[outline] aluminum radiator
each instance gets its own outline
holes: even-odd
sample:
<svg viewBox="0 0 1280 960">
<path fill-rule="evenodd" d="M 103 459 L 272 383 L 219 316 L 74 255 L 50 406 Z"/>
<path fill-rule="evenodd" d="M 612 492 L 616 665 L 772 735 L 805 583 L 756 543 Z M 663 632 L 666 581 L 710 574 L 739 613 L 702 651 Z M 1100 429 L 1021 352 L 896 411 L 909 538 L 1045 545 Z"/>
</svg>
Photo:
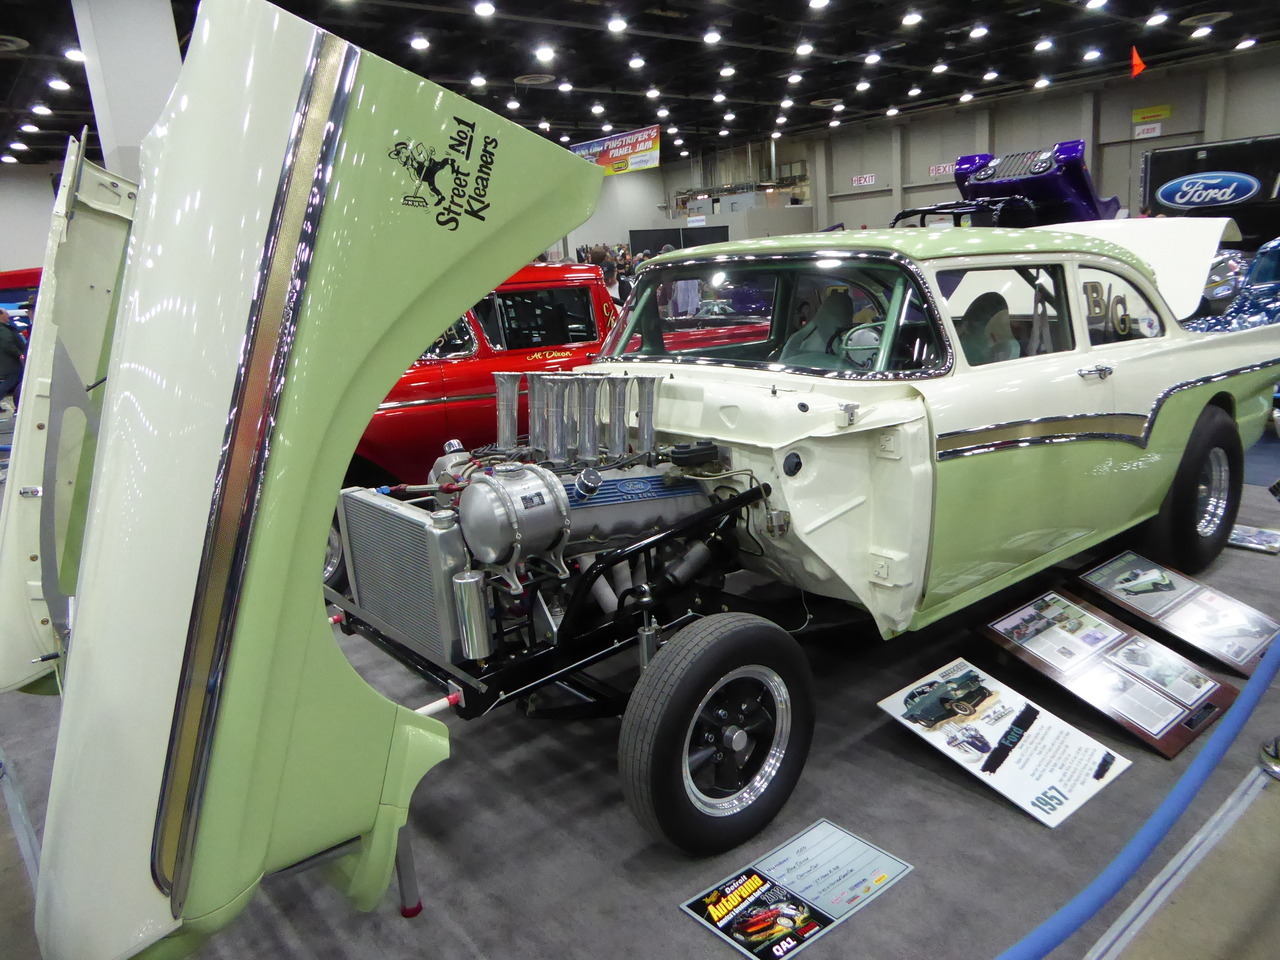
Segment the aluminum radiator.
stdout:
<svg viewBox="0 0 1280 960">
<path fill-rule="evenodd" d="M 347 488 L 340 496 L 338 513 L 350 588 L 356 604 L 394 629 L 413 650 L 433 663 L 459 663 L 463 657 L 452 591 L 452 575 L 468 568 L 469 558 L 455 517 L 449 510 L 431 513 L 366 488 Z"/>
</svg>

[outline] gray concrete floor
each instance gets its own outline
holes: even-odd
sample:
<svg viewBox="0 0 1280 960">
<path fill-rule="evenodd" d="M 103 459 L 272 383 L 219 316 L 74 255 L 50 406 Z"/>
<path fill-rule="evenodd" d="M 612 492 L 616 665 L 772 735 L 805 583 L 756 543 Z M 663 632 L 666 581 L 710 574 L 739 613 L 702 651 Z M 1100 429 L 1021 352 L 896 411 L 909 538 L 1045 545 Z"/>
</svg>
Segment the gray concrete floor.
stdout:
<svg viewBox="0 0 1280 960">
<path fill-rule="evenodd" d="M 616 720 L 589 723 L 532 721 L 509 709 L 467 724 L 450 717 L 454 756 L 425 779 L 415 795 L 409 823 L 427 911 L 415 921 L 399 918 L 393 889 L 370 914 L 355 913 L 315 874 L 268 878 L 241 918 L 197 953 L 199 960 L 270 958 L 494 958 L 648 958 L 656 954 L 726 960 L 735 953 L 695 927 L 677 904 L 824 816 L 913 863 L 916 870 L 883 897 L 807 949 L 806 960 L 859 956 L 911 960 L 942 953 L 955 960 L 992 958 L 1076 894 L 1119 851 L 1184 770 L 1197 747 L 1167 762 L 1081 703 L 969 632 L 977 613 L 887 645 L 842 635 L 820 636 L 806 646 L 817 677 L 820 717 L 806 774 L 778 820 L 753 842 L 721 857 L 691 861 L 644 834 L 623 803 L 615 771 Z M 877 710 L 874 702 L 955 656 L 965 656 L 1132 760 L 1134 765 L 1068 821 L 1051 831 L 1016 809 Z M 1280 856 L 1273 789 L 1240 822 L 1126 955 L 1126 960 L 1275 956 L 1274 905 Z M 1253 764 L 1259 742 L 1280 733 L 1280 697 L 1273 687 L 1207 787 L 1137 879 L 1052 957 L 1078 959 L 1163 864 L 1219 806 Z M 38 832 L 43 821 L 57 712 L 57 700 L 14 694 L 0 697 L 0 739 Z M 30 933 L 30 890 L 6 823 L 0 824 L 0 952 L 4 960 L 36 960 Z M 1280 615 L 1277 557 L 1228 549 L 1202 579 L 1272 615 Z M 417 705 L 436 695 L 424 682 L 361 641 L 342 638 L 347 655 L 372 684 L 399 702 Z M 1240 522 L 1280 528 L 1280 505 L 1257 486 L 1247 487 Z M 1217 937 L 1217 947 L 1187 935 L 1188 926 Z"/>
</svg>

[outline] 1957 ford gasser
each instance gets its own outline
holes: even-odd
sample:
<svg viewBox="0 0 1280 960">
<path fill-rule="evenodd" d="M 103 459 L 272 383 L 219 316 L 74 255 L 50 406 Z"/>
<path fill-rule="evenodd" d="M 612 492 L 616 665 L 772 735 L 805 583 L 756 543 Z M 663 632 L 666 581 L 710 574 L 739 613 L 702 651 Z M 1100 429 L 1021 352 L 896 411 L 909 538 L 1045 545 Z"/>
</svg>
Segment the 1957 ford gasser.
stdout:
<svg viewBox="0 0 1280 960">
<path fill-rule="evenodd" d="M 385 892 L 413 787 L 449 750 L 443 724 L 381 697 L 355 674 L 334 641 L 317 577 L 337 490 L 371 414 L 412 359 L 481 295 L 590 213 L 601 174 L 563 149 L 256 0 L 205 0 L 176 91 L 144 148 L 139 188 L 71 158 L 57 208 L 0 530 L 0 689 L 21 686 L 57 665 L 65 686 L 39 875 L 36 927 L 48 960 L 181 955 L 237 914 L 265 874 L 330 858 L 329 878 L 363 909 Z M 452 689 L 459 713 L 470 717 L 559 681 L 601 711 L 621 707 L 582 670 L 634 646 L 644 668 L 625 705 L 620 753 L 625 793 L 643 822 L 689 850 L 721 850 L 753 834 L 780 808 L 801 773 L 815 710 L 805 656 L 782 627 L 733 609 L 723 579 L 740 568 L 869 614 L 884 638 L 908 632 L 1148 518 L 1162 559 L 1194 571 L 1221 550 L 1239 500 L 1242 446 L 1259 436 L 1280 357 L 1280 328 L 1192 335 L 1176 322 L 1193 311 L 1221 225 L 1156 220 L 1032 230 L 911 230 L 759 240 L 672 254 L 651 262 L 597 362 L 582 373 L 533 377 L 530 434 L 515 435 L 520 375 L 499 375 L 500 413 L 493 445 L 444 450 L 411 502 L 357 487 L 339 496 L 353 598 L 329 592 L 356 629 Z M 671 302 L 718 305 L 673 317 Z"/>
</svg>

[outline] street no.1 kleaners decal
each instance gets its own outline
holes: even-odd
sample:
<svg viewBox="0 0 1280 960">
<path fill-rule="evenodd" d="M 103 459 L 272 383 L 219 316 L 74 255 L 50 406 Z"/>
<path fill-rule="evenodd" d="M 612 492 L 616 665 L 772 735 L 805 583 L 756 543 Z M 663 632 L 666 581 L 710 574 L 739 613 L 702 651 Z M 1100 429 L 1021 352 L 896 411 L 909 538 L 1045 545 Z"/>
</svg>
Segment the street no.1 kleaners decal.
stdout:
<svg viewBox="0 0 1280 960">
<path fill-rule="evenodd" d="M 1204 173 L 1186 175 L 1167 182 L 1157 189 L 1157 200 L 1166 206 L 1181 209 L 1237 204 L 1250 198 L 1260 190 L 1260 182 L 1250 175 L 1237 172 L 1213 171 Z"/>
<path fill-rule="evenodd" d="M 435 148 L 413 140 L 397 141 L 389 151 L 388 156 L 406 168 L 414 182 L 413 192 L 402 197 L 402 205 L 436 211 L 435 220 L 440 226 L 455 232 L 465 216 L 483 222 L 491 204 L 487 197 L 499 143 L 496 137 L 484 136 L 477 156 L 473 156 L 476 145 L 476 123 L 454 116 L 456 129 L 450 137 L 446 154 L 438 159 Z M 447 167 L 451 172 L 451 182 L 437 183 L 439 176 Z M 429 192 L 429 197 L 421 195 L 424 188 Z"/>
</svg>

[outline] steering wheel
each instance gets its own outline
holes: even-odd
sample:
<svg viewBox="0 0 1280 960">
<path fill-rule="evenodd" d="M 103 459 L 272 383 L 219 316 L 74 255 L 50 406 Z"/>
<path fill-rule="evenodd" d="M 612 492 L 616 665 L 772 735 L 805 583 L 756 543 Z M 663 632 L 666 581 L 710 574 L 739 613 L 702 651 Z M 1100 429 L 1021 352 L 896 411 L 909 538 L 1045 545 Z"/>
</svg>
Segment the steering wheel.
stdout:
<svg viewBox="0 0 1280 960">
<path fill-rule="evenodd" d="M 857 369 L 865 369 L 873 365 L 880 348 L 885 324 L 884 319 L 880 318 L 874 321 L 859 324 L 846 331 L 841 337 L 838 353 L 830 349 L 834 342 L 835 336 L 828 344 L 828 352 L 833 353 Z"/>
</svg>

